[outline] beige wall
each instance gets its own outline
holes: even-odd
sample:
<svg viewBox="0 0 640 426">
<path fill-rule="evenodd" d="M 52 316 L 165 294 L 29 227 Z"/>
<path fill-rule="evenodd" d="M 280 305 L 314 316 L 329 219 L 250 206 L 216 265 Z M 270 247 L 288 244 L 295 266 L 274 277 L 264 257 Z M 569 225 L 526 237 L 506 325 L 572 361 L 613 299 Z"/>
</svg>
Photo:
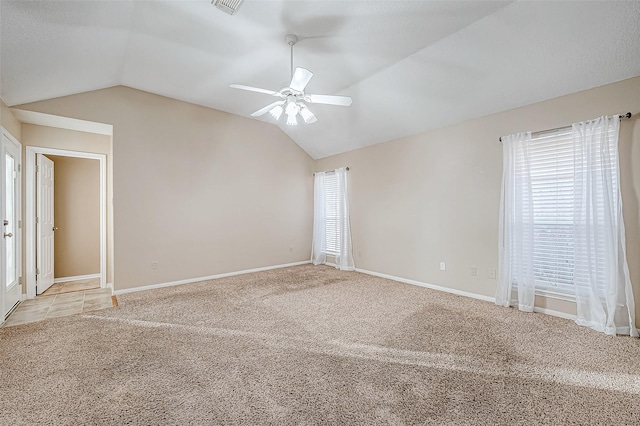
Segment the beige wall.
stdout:
<svg viewBox="0 0 640 426">
<path fill-rule="evenodd" d="M 21 124 L 3 101 L 0 98 L 0 125 L 6 129 L 19 141 L 21 141 Z"/>
<path fill-rule="evenodd" d="M 100 273 L 100 169 L 98 160 L 48 155 L 46 156 L 54 162 L 54 216 L 57 229 L 55 233 L 54 264 L 54 270 L 56 278 L 96 274 Z"/>
<path fill-rule="evenodd" d="M 638 203 L 640 195 L 640 96 L 640 77 L 447 127 L 316 161 L 316 172 L 344 166 L 350 166 L 350 189 L 352 234 L 356 267 L 487 296 L 495 296 L 496 280 L 489 278 L 489 272 L 497 269 L 498 215 L 502 169 L 502 149 L 498 137 L 520 131 L 549 129 L 604 115 L 631 112 L 637 115 L 621 122 L 620 157 L 623 201 L 629 265 L 635 295 L 637 316 L 640 317 L 640 214 Z M 557 300 L 537 298 L 538 307 L 575 313 L 575 305 Z M 470 276 L 470 267 L 478 267 L 478 276 Z M 446 271 L 439 271 L 439 261 L 446 261 Z"/>
<path fill-rule="evenodd" d="M 313 194 L 312 175 L 315 162 L 276 126 L 124 87 L 106 89 L 19 106 L 24 109 L 113 125 L 114 278 L 115 290 L 306 260 L 310 257 Z M 158 261 L 158 269 L 151 269 L 151 261 Z"/>
<path fill-rule="evenodd" d="M 107 257 L 106 261 L 107 275 L 107 283 L 112 283 L 113 271 L 113 207 L 111 202 L 113 198 L 112 157 L 112 145 L 111 136 L 31 124 L 22 123 L 22 131 L 23 159 L 26 159 L 26 147 L 30 146 L 99 154 L 105 155 L 107 166 L 107 180 L 106 184 L 107 194 Z M 23 172 L 23 212 L 26 211 L 25 201 L 26 176 Z M 23 240 L 23 254 L 27 246 Z M 57 270 L 55 276 L 67 276 L 59 275 Z M 23 276 L 26 276 L 26 271 L 23 271 Z M 25 262 L 22 263 L 26 267 Z"/>
<path fill-rule="evenodd" d="M 544 130 L 607 114 L 640 111 L 640 78 L 636 78 L 343 154 L 314 162 L 275 126 L 122 87 L 118 87 L 35 103 L 20 108 L 114 125 L 113 147 L 116 289 L 120 289 L 309 259 L 313 202 L 311 172 L 350 165 L 351 207 L 354 252 L 356 267 L 493 297 L 497 281 L 488 277 L 497 267 L 497 240 L 502 154 L 499 136 L 525 130 Z M 622 122 L 620 148 L 623 199 L 629 264 L 636 300 L 637 309 L 640 313 L 640 122 L 637 115 Z M 572 313 L 573 305 L 560 300 L 536 298 L 539 307 Z M 439 271 L 439 261 L 446 261 L 447 271 Z M 478 267 L 478 276 L 470 276 L 470 267 Z M 149 263 L 159 261 L 158 270 L 152 270 Z"/>
</svg>

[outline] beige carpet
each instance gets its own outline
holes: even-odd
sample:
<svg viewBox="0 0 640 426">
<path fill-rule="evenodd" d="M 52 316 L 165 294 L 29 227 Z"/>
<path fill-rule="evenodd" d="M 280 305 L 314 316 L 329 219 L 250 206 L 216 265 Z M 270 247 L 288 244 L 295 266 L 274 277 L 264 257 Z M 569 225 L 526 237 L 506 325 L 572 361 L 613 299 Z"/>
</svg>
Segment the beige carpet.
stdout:
<svg viewBox="0 0 640 426">
<path fill-rule="evenodd" d="M 119 296 L 120 307 L 0 330 L 0 407 L 2 424 L 139 424 L 143 425 L 230 424 L 569 424 L 638 425 L 640 421 L 640 340 L 626 337 L 613 338 L 560 319 L 540 314 L 526 314 L 487 303 L 359 274 L 308 265 Z"/>
</svg>

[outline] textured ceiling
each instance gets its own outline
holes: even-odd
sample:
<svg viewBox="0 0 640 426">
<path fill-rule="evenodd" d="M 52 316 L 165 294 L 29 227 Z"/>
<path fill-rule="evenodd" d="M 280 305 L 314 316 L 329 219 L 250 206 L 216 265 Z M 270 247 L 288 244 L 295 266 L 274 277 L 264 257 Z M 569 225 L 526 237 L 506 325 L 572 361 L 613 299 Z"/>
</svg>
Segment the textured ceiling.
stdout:
<svg viewBox="0 0 640 426">
<path fill-rule="evenodd" d="M 9 106 L 118 85 L 123 85 L 245 116 L 273 101 L 270 96 L 228 88 L 231 82 L 277 90 L 287 85 L 289 77 L 289 49 L 283 37 L 292 32 L 301 38 L 295 49 L 295 65 L 308 68 L 315 73 L 307 88 L 308 93 L 352 95 L 354 104 L 349 108 L 314 104 L 310 106 L 320 121 L 311 125 L 285 126 L 283 119 L 278 125 L 312 157 L 319 158 L 640 75 L 640 2 L 600 2 L 370 1 L 269 1 L 245 0 L 234 17 L 222 13 L 207 1 L 1 1 L 0 12 L 0 96 Z M 273 123 L 268 114 L 260 119 Z"/>
</svg>

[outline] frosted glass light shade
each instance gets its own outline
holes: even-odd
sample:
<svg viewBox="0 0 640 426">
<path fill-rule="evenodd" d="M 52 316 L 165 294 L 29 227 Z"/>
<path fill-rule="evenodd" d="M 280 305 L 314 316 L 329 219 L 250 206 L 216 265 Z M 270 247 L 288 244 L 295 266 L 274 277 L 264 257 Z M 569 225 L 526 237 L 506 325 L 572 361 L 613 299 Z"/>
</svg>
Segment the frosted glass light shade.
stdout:
<svg viewBox="0 0 640 426">
<path fill-rule="evenodd" d="M 284 110 L 280 104 L 269 111 L 275 120 L 279 120 Z"/>
<path fill-rule="evenodd" d="M 317 121 L 317 119 L 315 116 L 306 105 L 302 105 L 300 108 L 300 114 L 304 121 L 309 124 L 313 123 Z"/>
<path fill-rule="evenodd" d="M 286 124 L 289 125 L 297 125 L 297 119 L 296 115 L 298 114 L 287 114 L 287 120 Z"/>
</svg>

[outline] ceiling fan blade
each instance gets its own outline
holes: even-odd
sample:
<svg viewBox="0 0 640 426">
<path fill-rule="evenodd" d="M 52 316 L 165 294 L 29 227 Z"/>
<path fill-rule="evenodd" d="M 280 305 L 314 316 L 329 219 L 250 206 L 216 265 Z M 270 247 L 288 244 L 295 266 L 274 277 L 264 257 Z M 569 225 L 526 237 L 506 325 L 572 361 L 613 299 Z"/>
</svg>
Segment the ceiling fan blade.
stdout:
<svg viewBox="0 0 640 426">
<path fill-rule="evenodd" d="M 231 84 L 230 87 L 243 90 L 250 91 L 267 94 L 269 95 L 276 96 L 280 96 L 280 94 L 281 93 L 270 90 L 264 89 L 248 86 L 236 84 Z"/>
<path fill-rule="evenodd" d="M 323 95 L 314 95 L 310 94 L 305 96 L 305 99 L 309 102 L 314 103 L 334 105 L 345 106 L 349 106 L 353 103 L 351 97 L 345 96 Z"/>
<path fill-rule="evenodd" d="M 268 112 L 273 108 L 284 103 L 284 101 L 277 101 L 251 114 L 251 116 L 256 117 L 261 116 Z"/>
<path fill-rule="evenodd" d="M 313 75 L 313 73 L 307 69 L 298 67 L 295 71 L 292 79 L 290 84 L 290 88 L 294 90 L 299 92 L 303 92 L 306 86 L 309 82 Z"/>
</svg>

